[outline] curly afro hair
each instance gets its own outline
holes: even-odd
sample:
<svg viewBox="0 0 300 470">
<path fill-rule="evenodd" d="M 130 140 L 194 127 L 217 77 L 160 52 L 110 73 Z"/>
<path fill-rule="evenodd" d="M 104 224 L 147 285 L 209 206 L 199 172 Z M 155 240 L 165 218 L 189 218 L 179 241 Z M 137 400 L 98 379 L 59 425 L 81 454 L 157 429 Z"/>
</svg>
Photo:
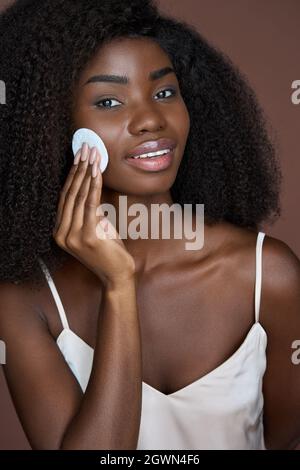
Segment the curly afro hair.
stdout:
<svg viewBox="0 0 300 470">
<path fill-rule="evenodd" d="M 38 262 L 39 257 L 43 258 L 51 270 L 57 270 L 69 256 L 56 243 L 52 235 L 60 192 L 74 160 L 70 143 L 74 129 L 71 121 L 72 92 L 81 72 L 103 43 L 119 37 L 147 37 L 156 41 L 171 59 L 179 82 L 181 92 L 190 116 L 191 126 L 183 158 L 175 181 L 170 190 L 173 201 L 183 205 L 204 203 L 206 222 L 212 224 L 223 220 L 255 230 L 262 221 L 273 222 L 280 214 L 279 198 L 281 174 L 274 145 L 268 135 L 266 120 L 253 92 L 246 79 L 226 55 L 209 44 L 194 27 L 159 13 L 156 4 L 150 0 L 18 0 L 0 16 L 0 28 L 2 35 L 0 46 L 0 77 L 6 84 L 6 105 L 0 105 L 0 138 L 1 142 L 0 175 L 1 192 L 0 211 L 0 280 L 17 283 L 28 281 L 37 285 L 44 277 Z"/>
</svg>

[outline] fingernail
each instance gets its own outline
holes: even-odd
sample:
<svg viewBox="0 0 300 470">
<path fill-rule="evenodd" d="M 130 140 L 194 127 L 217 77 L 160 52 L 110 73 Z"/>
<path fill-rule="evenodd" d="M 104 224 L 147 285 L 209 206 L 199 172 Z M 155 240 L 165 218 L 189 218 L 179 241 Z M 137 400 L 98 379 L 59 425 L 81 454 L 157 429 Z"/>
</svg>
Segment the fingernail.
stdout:
<svg viewBox="0 0 300 470">
<path fill-rule="evenodd" d="M 86 143 L 84 143 L 82 147 L 81 160 L 81 161 L 85 161 L 87 159 L 88 153 L 88 144 Z"/>
<path fill-rule="evenodd" d="M 99 163 L 97 157 L 93 164 L 92 171 L 92 177 L 95 178 L 97 176 L 99 168 Z"/>
<path fill-rule="evenodd" d="M 76 154 L 74 160 L 74 165 L 77 165 L 79 163 L 81 155 L 81 148 Z"/>
<path fill-rule="evenodd" d="M 90 155 L 89 162 L 91 164 L 93 164 L 95 160 L 96 156 L 96 154 L 97 152 L 95 147 L 93 147 Z"/>
</svg>

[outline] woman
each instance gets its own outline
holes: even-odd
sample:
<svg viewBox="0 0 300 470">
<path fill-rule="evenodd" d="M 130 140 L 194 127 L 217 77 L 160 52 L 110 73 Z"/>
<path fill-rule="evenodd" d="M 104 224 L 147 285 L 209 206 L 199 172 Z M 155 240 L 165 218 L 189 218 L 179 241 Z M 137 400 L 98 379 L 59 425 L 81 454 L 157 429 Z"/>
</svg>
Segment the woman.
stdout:
<svg viewBox="0 0 300 470">
<path fill-rule="evenodd" d="M 1 187 L 2 191 L 0 336 L 7 344 L 7 362 L 3 369 L 18 415 L 33 449 L 264 449 L 295 448 L 300 436 L 299 371 L 291 359 L 293 340 L 300 338 L 299 260 L 286 244 L 259 231 L 261 222 L 274 220 L 280 213 L 279 203 L 280 169 L 255 95 L 228 58 L 213 48 L 192 27 L 160 15 L 152 1 L 101 2 L 95 1 L 19 1 L 0 18 L 5 35 L 1 45 L 1 76 L 9 85 L 6 108 L 1 109 Z M 200 250 L 185 250 L 186 238 L 122 239 L 109 219 L 95 213 L 100 203 L 112 204 L 120 216 L 120 196 L 127 196 L 127 206 L 141 202 L 149 212 L 154 204 L 205 204 L 204 245 Z M 109 164 L 103 175 L 94 173 L 101 156 L 85 144 L 73 159 L 70 142 L 74 131 L 82 127 L 90 128 L 101 136 L 109 152 Z M 140 168 L 130 156 L 146 150 L 150 141 L 156 150 L 172 146 L 166 167 Z M 114 238 L 108 238 L 106 229 L 116 230 Z"/>
</svg>

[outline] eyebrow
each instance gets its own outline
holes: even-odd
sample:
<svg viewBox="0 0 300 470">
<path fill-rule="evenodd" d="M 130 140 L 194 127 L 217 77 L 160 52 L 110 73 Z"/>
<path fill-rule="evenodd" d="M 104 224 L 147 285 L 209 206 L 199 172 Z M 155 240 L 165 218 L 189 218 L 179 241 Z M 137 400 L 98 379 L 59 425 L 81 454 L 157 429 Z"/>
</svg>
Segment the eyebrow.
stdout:
<svg viewBox="0 0 300 470">
<path fill-rule="evenodd" d="M 90 83 L 101 82 L 107 82 L 127 85 L 130 81 L 128 77 L 123 75 L 122 76 L 116 75 L 108 75 L 104 74 L 106 75 L 97 75 L 90 77 L 87 81 L 83 86 L 84 86 Z M 175 73 L 174 69 L 173 68 L 168 66 L 154 71 L 150 72 L 148 79 L 148 80 L 153 81 L 157 80 L 161 78 L 170 73 Z"/>
</svg>

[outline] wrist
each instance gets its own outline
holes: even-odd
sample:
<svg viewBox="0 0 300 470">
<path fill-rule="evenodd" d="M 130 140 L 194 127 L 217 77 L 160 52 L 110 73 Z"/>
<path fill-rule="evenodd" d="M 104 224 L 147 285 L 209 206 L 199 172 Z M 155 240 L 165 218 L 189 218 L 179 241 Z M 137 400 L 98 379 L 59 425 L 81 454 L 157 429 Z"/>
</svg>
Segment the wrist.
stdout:
<svg viewBox="0 0 300 470">
<path fill-rule="evenodd" d="M 129 272 L 127 273 L 123 273 L 120 276 L 112 278 L 106 278 L 104 282 L 105 286 L 106 289 L 110 290 L 114 290 L 127 289 L 131 286 L 134 285 L 135 287 L 136 276 L 135 278 L 135 273 Z"/>
</svg>

